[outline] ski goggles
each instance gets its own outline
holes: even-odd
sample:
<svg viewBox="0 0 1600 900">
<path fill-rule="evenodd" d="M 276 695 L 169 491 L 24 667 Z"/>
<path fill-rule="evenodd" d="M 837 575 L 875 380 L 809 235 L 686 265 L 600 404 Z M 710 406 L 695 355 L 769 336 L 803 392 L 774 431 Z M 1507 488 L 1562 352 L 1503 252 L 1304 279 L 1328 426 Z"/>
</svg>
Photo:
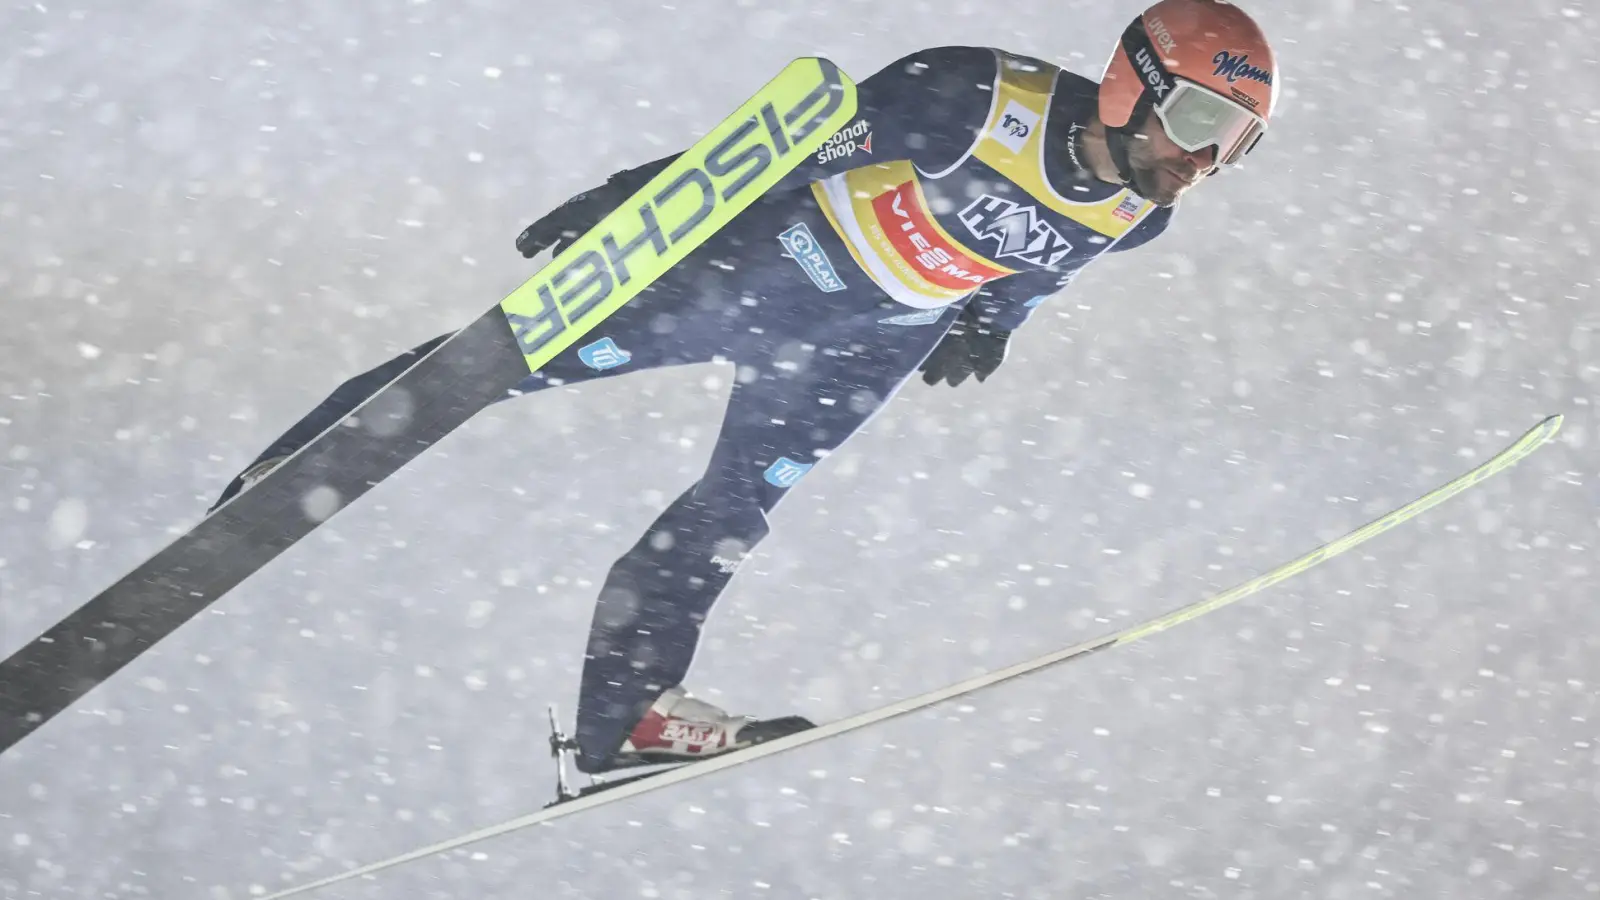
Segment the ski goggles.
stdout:
<svg viewBox="0 0 1600 900">
<path fill-rule="evenodd" d="M 1175 86 L 1153 107 L 1168 137 L 1178 146 L 1188 152 L 1197 152 L 1212 146 L 1217 148 L 1216 162 L 1219 167 L 1235 165 L 1261 139 L 1267 127 L 1264 120 L 1238 103 L 1194 82 L 1175 77 Z"/>
<path fill-rule="evenodd" d="M 1141 16 L 1126 29 L 1121 40 L 1122 47 L 1138 78 L 1145 86 L 1144 97 L 1154 97 L 1153 107 L 1168 137 L 1180 148 L 1192 153 L 1214 146 L 1217 150 L 1215 168 L 1234 165 L 1255 146 L 1266 130 L 1265 120 L 1245 106 L 1196 82 L 1173 75 L 1147 34 Z"/>
</svg>

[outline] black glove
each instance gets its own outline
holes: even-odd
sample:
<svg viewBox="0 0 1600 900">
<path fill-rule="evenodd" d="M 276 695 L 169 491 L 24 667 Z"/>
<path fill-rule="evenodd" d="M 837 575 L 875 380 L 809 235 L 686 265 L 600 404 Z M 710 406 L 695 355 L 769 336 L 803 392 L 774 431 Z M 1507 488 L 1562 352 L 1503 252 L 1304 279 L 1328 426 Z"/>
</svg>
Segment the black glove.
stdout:
<svg viewBox="0 0 1600 900">
<path fill-rule="evenodd" d="M 551 246 L 557 255 L 677 158 L 677 154 L 612 175 L 603 186 L 577 194 L 523 230 L 516 240 L 516 247 L 525 258 L 531 258 Z"/>
<path fill-rule="evenodd" d="M 532 258 L 547 248 L 554 246 L 557 255 L 569 244 L 588 230 L 607 210 L 593 210 L 595 195 L 606 193 L 606 186 L 594 190 L 577 194 L 523 230 L 516 239 L 516 248 L 526 258 Z"/>
<path fill-rule="evenodd" d="M 958 386 L 970 376 L 975 376 L 979 382 L 985 381 L 1000 365 L 1006 357 L 1010 332 L 999 330 L 985 323 L 977 311 L 969 305 L 918 369 L 924 373 L 923 382 L 931 386 L 944 380 L 953 387 Z"/>
</svg>

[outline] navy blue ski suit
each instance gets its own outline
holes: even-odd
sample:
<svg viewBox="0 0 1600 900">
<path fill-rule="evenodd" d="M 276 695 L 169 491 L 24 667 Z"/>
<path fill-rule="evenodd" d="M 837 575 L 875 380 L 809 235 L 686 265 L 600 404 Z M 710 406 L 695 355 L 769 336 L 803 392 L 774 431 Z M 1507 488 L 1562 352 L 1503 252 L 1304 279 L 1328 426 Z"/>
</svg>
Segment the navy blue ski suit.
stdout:
<svg viewBox="0 0 1600 900">
<path fill-rule="evenodd" d="M 956 385 L 972 370 L 982 378 L 1001 362 L 1008 336 L 1100 253 L 1141 245 L 1164 229 L 1171 213 L 1118 186 L 1095 180 L 1076 165 L 1073 141 L 1093 111 L 1096 84 L 1039 61 L 984 48 L 945 46 L 900 59 L 859 84 L 859 115 L 816 155 L 636 299 L 521 385 L 523 393 L 664 366 L 724 360 L 734 365 L 734 388 L 708 469 L 611 568 L 596 605 L 582 676 L 576 733 L 581 770 L 600 771 L 659 693 L 684 681 L 704 620 L 743 558 L 768 532 L 767 516 L 794 484 L 867 422 L 918 369 Z M 614 176 L 605 186 L 576 197 L 524 233 L 518 245 L 528 257 L 581 232 L 655 174 L 671 158 Z M 293 451 L 339 419 L 437 344 L 443 336 L 349 381 L 259 457 L 258 462 Z"/>
</svg>

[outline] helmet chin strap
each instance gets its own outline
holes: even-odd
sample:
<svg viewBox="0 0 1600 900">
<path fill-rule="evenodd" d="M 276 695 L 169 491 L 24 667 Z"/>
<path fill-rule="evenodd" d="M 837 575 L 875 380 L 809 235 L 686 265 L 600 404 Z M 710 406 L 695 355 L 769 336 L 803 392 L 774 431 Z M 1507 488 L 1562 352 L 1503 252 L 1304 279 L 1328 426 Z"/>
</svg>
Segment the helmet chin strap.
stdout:
<svg viewBox="0 0 1600 900">
<path fill-rule="evenodd" d="M 1107 124 L 1105 128 L 1107 145 L 1111 158 L 1124 187 L 1137 193 L 1130 156 L 1131 141 L 1135 139 L 1140 125 L 1154 118 L 1151 114 L 1155 105 L 1154 93 L 1146 88 L 1141 94 L 1127 122 L 1120 126 L 1114 127 Z"/>
<path fill-rule="evenodd" d="M 1107 147 L 1123 187 L 1131 190 L 1135 189 L 1133 172 L 1129 154 L 1130 128 L 1114 128 L 1107 126 L 1105 130 Z"/>
</svg>

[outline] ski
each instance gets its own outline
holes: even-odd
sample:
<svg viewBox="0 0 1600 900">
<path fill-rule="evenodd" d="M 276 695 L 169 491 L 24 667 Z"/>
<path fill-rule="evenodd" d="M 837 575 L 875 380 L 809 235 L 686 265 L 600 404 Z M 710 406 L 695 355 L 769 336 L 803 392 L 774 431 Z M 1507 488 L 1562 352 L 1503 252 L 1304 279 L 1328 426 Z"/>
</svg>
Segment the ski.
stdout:
<svg viewBox="0 0 1600 900">
<path fill-rule="evenodd" d="M 349 871 L 266 896 L 261 900 L 279 900 L 350 880 L 371 876 L 384 870 L 656 790 L 846 734 L 946 702 L 1078 658 L 1153 635 L 1236 602 L 1300 574 L 1411 519 L 1521 461 L 1555 436 L 1561 425 L 1563 416 L 1555 415 L 1544 419 L 1499 453 L 1469 471 L 1373 521 L 1262 574 L 1215 595 L 1178 608 L 1116 632 L 973 677 L 939 689 L 737 751 L 576 792 L 566 786 L 564 762 L 557 799 L 539 811 Z M 552 710 L 552 751 L 560 758 L 557 746 L 565 743 Z"/>
<path fill-rule="evenodd" d="M 0 664 L 0 753 L 18 743 L 372 488 L 491 404 L 622 307 L 807 159 L 856 114 L 856 85 L 826 58 L 804 56 L 790 63 L 749 100 L 506 298 L 418 360 L 371 398 L 254 484 Z"/>
</svg>

